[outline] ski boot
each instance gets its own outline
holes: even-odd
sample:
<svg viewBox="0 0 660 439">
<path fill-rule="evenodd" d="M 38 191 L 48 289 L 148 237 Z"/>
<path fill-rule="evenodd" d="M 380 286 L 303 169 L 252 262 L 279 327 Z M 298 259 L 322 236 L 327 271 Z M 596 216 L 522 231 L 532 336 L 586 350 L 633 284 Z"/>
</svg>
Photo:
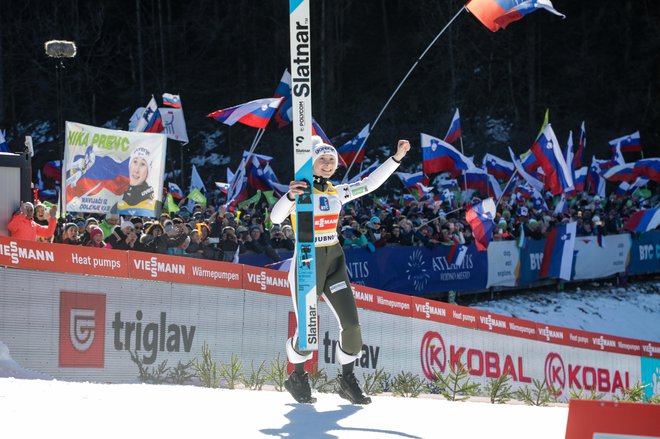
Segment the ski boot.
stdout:
<svg viewBox="0 0 660 439">
<path fill-rule="evenodd" d="M 354 404 L 366 405 L 372 402 L 371 398 L 364 394 L 353 372 L 342 375 L 340 374 L 338 378 L 339 388 L 338 394 L 343 398 L 348 400 Z"/>
<path fill-rule="evenodd" d="M 298 403 L 316 403 L 316 398 L 311 396 L 311 388 L 309 383 L 308 374 L 306 373 L 301 374 L 295 371 L 294 370 L 284 383 L 286 389 Z"/>
</svg>

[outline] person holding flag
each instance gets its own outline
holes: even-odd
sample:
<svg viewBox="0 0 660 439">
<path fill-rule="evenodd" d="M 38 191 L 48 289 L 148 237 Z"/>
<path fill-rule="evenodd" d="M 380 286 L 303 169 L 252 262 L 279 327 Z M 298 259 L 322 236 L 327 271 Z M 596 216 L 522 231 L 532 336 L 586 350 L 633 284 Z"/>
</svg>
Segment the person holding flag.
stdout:
<svg viewBox="0 0 660 439">
<path fill-rule="evenodd" d="M 342 206 L 377 189 L 395 172 L 401 161 L 410 149 L 410 143 L 406 140 L 399 140 L 396 154 L 388 159 L 367 177 L 357 182 L 335 186 L 328 181 L 338 168 L 338 153 L 334 147 L 325 143 L 317 136 L 312 136 L 312 157 L 314 177 L 314 229 L 316 253 L 316 273 L 317 291 L 324 296 L 326 302 L 338 320 L 340 331 L 340 339 L 337 349 L 337 356 L 342 366 L 342 372 L 339 377 L 340 396 L 356 404 L 369 404 L 372 400 L 364 394 L 353 372 L 355 360 L 360 358 L 362 349 L 362 337 L 357 310 L 346 267 L 346 259 L 337 235 L 337 227 Z M 285 387 L 298 402 L 311 403 L 316 400 L 312 397 L 307 374 L 304 369 L 306 361 L 312 358 L 313 352 L 299 351 L 297 334 L 287 340 L 286 349 L 288 360 L 296 367 L 285 383 Z M 270 217 L 273 224 L 281 224 L 290 214 L 295 225 L 295 196 L 304 193 L 307 183 L 300 181 L 292 181 L 289 185 L 289 191 L 273 207 Z M 293 263 L 289 275 L 289 283 L 297 316 L 295 282 L 295 266 Z"/>
</svg>

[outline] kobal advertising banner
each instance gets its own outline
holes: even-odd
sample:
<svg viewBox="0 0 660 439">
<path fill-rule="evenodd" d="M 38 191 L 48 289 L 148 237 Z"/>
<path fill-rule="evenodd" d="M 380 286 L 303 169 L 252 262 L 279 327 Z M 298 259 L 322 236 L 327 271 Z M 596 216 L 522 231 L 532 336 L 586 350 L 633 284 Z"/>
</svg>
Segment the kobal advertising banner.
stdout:
<svg viewBox="0 0 660 439">
<path fill-rule="evenodd" d="M 166 151 L 166 138 L 163 134 L 147 133 L 140 133 L 106 129 L 67 121 L 66 125 L 63 176 L 63 198 L 68 212 L 103 213 L 116 212 L 122 215 L 134 215 L 154 217 L 158 215 L 162 204 L 162 189 Z"/>
<path fill-rule="evenodd" d="M 346 253 L 347 266 L 352 283 L 360 285 L 367 285 L 374 288 L 413 295 L 425 294 L 451 290 L 460 291 L 476 291 L 485 289 L 488 275 L 487 261 L 487 252 L 479 252 L 474 245 L 470 245 L 461 264 L 457 265 L 448 261 L 451 247 L 440 246 L 430 249 L 423 247 L 389 247 L 379 248 L 373 254 L 365 249 L 355 249 Z"/>
</svg>

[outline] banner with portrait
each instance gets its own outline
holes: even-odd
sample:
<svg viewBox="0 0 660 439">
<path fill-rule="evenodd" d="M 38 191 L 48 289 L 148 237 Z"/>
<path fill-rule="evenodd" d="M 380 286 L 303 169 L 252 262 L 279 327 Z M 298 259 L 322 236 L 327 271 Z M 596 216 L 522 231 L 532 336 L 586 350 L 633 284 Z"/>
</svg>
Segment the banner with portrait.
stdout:
<svg viewBox="0 0 660 439">
<path fill-rule="evenodd" d="M 162 204 L 163 182 L 166 152 L 166 136 L 162 134 L 131 132 L 107 129 L 66 121 L 65 148 L 62 173 L 63 189 L 62 193 L 66 212 L 102 213 L 116 213 L 120 215 L 156 217 L 160 212 Z"/>
</svg>

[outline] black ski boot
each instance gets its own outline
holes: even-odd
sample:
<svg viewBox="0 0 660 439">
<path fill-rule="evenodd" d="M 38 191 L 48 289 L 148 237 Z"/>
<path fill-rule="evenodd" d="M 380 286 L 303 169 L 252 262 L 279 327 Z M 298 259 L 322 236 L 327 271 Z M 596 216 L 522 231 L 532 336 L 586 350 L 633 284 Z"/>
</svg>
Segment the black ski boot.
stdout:
<svg viewBox="0 0 660 439">
<path fill-rule="evenodd" d="M 371 398 L 364 394 L 353 372 L 342 375 L 340 374 L 338 378 L 339 386 L 338 394 L 343 398 L 348 400 L 354 404 L 366 405 L 372 402 Z"/>
<path fill-rule="evenodd" d="M 301 374 L 294 370 L 284 383 L 284 386 L 297 402 L 302 403 L 316 403 L 316 398 L 311 396 L 311 389 L 308 378 L 308 374 L 306 373 Z"/>
</svg>

